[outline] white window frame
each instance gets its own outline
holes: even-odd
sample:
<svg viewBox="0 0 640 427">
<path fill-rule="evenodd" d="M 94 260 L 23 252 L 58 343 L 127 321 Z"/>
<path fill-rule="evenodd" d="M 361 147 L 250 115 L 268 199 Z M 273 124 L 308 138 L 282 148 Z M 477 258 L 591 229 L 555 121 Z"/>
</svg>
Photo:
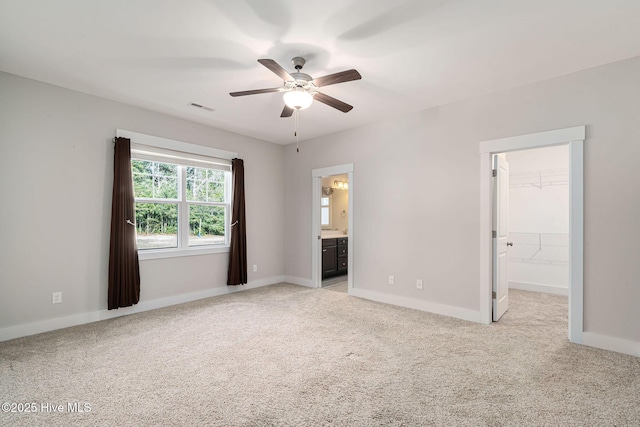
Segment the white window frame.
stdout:
<svg viewBox="0 0 640 427">
<path fill-rule="evenodd" d="M 332 195 L 327 195 L 323 194 L 321 198 L 320 207 L 321 215 L 320 213 L 320 218 L 322 218 L 322 209 L 327 209 L 328 211 L 328 220 L 329 220 L 328 224 L 322 224 L 322 221 L 321 224 L 321 228 L 324 230 L 332 230 Z M 326 198 L 329 202 L 325 205 L 322 204 L 322 199 Z"/>
<path fill-rule="evenodd" d="M 139 259 L 143 260 L 212 254 L 229 252 L 230 234 L 231 207 L 232 197 L 230 164 L 232 159 L 237 157 L 237 153 L 217 149 L 118 129 L 115 135 L 131 139 L 132 146 L 132 159 L 157 161 L 163 163 L 178 164 L 178 200 L 166 200 L 166 203 L 178 203 L 178 248 L 163 248 L 138 250 Z M 180 153 L 178 157 L 191 159 L 196 163 L 188 166 L 225 170 L 225 202 L 194 202 L 186 200 L 186 166 L 182 160 L 172 160 L 168 156 L 172 153 Z M 225 245 L 220 245 L 195 246 L 189 247 L 189 205 L 207 205 L 225 206 Z M 155 199 L 136 198 L 136 202 L 143 202 L 164 203 Z M 145 154 L 139 154 L 142 150 Z"/>
</svg>

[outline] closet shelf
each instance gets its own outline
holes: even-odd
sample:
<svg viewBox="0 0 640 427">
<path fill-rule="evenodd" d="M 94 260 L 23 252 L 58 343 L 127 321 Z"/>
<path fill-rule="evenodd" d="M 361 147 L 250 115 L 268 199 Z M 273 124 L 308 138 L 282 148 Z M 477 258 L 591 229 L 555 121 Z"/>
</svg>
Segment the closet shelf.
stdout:
<svg viewBox="0 0 640 427">
<path fill-rule="evenodd" d="M 509 232 L 509 240 L 513 243 L 513 247 L 510 248 L 508 258 L 510 262 L 552 265 L 568 265 L 568 248 L 569 238 L 568 233 L 544 233 L 522 232 Z"/>
<path fill-rule="evenodd" d="M 541 189 L 544 187 L 568 185 L 569 181 L 569 170 L 568 169 L 550 169 L 529 171 L 510 173 L 509 178 L 509 186 L 513 188 L 526 188 L 531 187 Z"/>
<path fill-rule="evenodd" d="M 518 258 L 513 257 L 509 257 L 509 261 L 511 262 L 531 264 L 552 265 L 564 266 L 568 266 L 568 261 L 559 261 L 540 259 Z"/>
</svg>

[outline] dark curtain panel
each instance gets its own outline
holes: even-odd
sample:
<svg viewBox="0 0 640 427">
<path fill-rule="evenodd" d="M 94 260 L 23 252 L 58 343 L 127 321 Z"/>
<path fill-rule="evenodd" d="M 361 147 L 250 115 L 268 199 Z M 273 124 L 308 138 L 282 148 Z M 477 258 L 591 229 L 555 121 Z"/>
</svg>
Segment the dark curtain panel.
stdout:
<svg viewBox="0 0 640 427">
<path fill-rule="evenodd" d="M 139 263 L 136 244 L 135 213 L 133 183 L 131 165 L 130 140 L 126 138 L 116 138 L 115 145 L 111 227 L 108 282 L 108 310 L 131 306 L 138 303 L 140 294 L 140 284 Z"/>
<path fill-rule="evenodd" d="M 233 199 L 230 246 L 228 276 L 227 285 L 239 285 L 247 283 L 247 266 L 246 243 L 246 228 L 245 205 L 244 178 L 244 168 L 243 159 L 232 159 L 233 189 Z"/>
</svg>

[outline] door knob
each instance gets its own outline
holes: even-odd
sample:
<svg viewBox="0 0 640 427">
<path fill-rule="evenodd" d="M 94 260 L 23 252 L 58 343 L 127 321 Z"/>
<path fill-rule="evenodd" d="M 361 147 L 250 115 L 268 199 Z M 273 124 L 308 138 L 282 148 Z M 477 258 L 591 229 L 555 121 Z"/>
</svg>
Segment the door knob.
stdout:
<svg viewBox="0 0 640 427">
<path fill-rule="evenodd" d="M 509 246 L 513 246 L 513 243 L 511 242 L 507 242 L 506 245 Z"/>
</svg>

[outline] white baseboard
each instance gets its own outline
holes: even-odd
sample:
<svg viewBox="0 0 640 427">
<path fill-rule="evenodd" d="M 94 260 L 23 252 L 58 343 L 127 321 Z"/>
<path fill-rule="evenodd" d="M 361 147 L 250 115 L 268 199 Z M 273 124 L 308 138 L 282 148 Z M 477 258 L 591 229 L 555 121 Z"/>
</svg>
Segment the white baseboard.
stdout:
<svg viewBox="0 0 640 427">
<path fill-rule="evenodd" d="M 569 292 L 568 287 L 562 287 L 550 285 L 531 283 L 513 281 L 509 281 L 508 284 L 509 289 L 515 289 L 529 291 L 540 292 L 561 295 L 568 296 Z"/>
<path fill-rule="evenodd" d="M 0 328 L 0 342 L 12 339 L 51 331 L 132 314 L 203 299 L 261 287 L 285 281 L 284 276 L 276 276 L 249 282 L 245 285 L 217 287 L 201 291 L 140 302 L 134 306 L 121 308 L 116 310 L 107 310 L 107 309 L 49 319 L 35 322 Z"/>
<path fill-rule="evenodd" d="M 616 352 L 638 357 L 640 357 L 640 342 L 633 341 L 614 337 L 587 332 L 583 332 L 582 344 L 588 346 Z"/>
<path fill-rule="evenodd" d="M 312 281 L 313 280 L 292 276 L 285 276 L 284 279 L 285 282 L 301 286 L 309 287 L 314 288 Z"/>
<path fill-rule="evenodd" d="M 481 317 L 480 312 L 447 305 L 440 304 L 422 300 L 418 300 L 410 298 L 388 294 L 375 291 L 367 290 L 356 288 L 349 288 L 349 295 L 388 304 L 410 308 L 432 313 L 474 322 L 481 323 Z"/>
</svg>

